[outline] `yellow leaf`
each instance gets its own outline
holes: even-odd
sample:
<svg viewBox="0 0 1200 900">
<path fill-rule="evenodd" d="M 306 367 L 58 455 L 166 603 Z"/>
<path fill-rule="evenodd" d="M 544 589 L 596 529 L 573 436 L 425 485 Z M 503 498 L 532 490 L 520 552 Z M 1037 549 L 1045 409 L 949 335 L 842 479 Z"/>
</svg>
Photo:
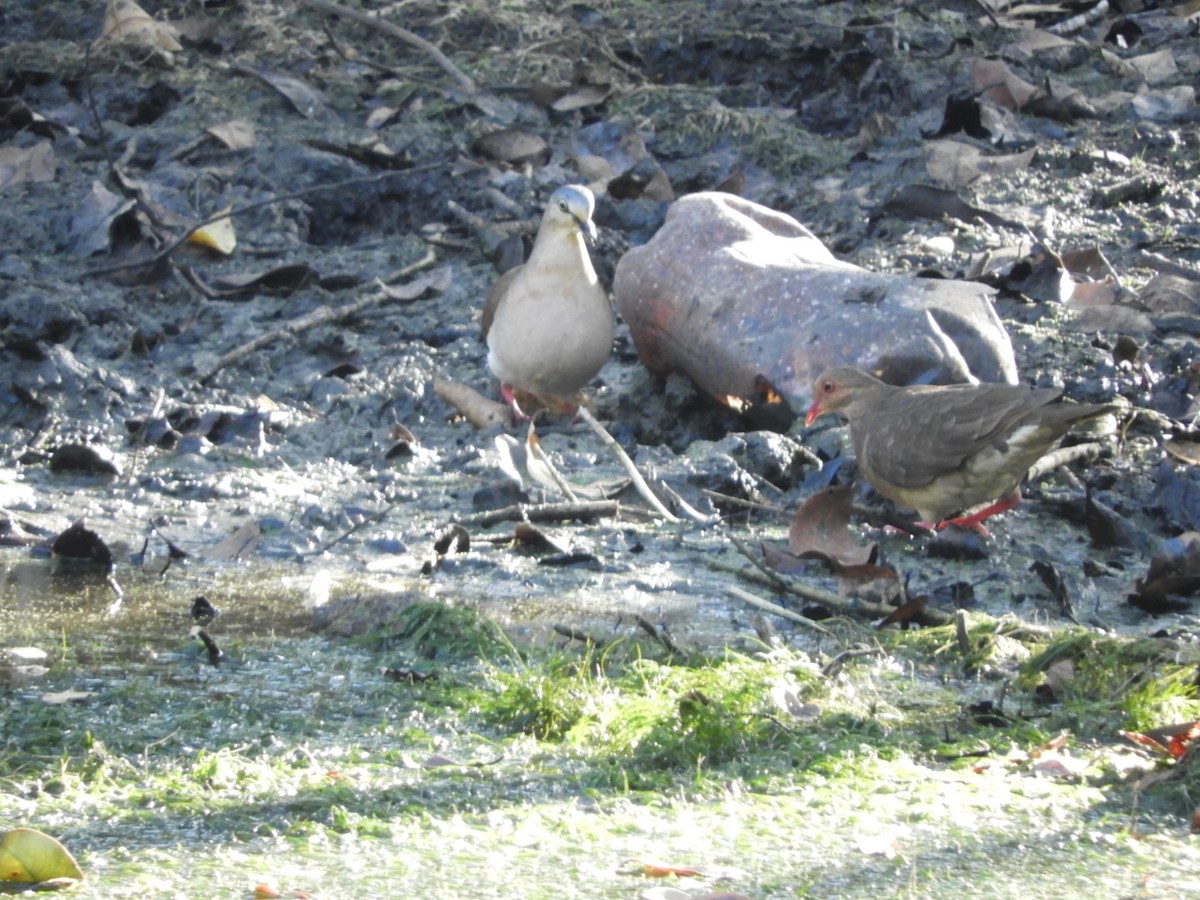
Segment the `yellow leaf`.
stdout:
<svg viewBox="0 0 1200 900">
<path fill-rule="evenodd" d="M 213 249 L 225 255 L 231 254 L 236 246 L 237 242 L 232 217 L 226 216 L 200 228 L 188 237 L 188 241 Z M 233 207 L 228 207 L 220 213 L 229 213 Z"/>
<path fill-rule="evenodd" d="M 17 828 L 4 833 L 0 841 L 0 883 L 11 882 L 34 884 L 62 878 L 82 880 L 83 874 L 77 862 L 61 843 L 48 835 L 31 828 Z"/>
</svg>

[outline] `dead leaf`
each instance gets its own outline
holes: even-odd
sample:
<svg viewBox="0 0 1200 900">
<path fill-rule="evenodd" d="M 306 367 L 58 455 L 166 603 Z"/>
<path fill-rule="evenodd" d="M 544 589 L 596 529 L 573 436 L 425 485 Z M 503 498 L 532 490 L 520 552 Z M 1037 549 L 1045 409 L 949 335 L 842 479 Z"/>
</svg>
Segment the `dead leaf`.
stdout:
<svg viewBox="0 0 1200 900">
<path fill-rule="evenodd" d="M 910 600 L 882 619 L 876 627 L 881 629 L 892 624 L 900 624 L 902 630 L 906 630 L 911 621 L 918 617 L 924 610 L 930 599 L 928 595 L 921 595 Z"/>
<path fill-rule="evenodd" d="M 1055 662 L 1046 669 L 1043 683 L 1054 698 L 1061 697 L 1066 687 L 1075 677 L 1075 665 L 1073 661 L 1068 659 L 1063 659 Z"/>
<path fill-rule="evenodd" d="M 528 427 L 525 445 L 525 470 L 535 482 L 550 490 L 560 493 L 573 502 L 577 499 L 571 488 L 557 470 L 543 449 L 535 429 L 535 422 L 531 420 Z"/>
<path fill-rule="evenodd" d="M 284 96 L 296 111 L 306 118 L 325 118 L 328 114 L 328 104 L 323 93 L 311 86 L 305 81 L 285 73 L 262 69 L 246 65 L 235 65 L 234 70 L 259 79 Z"/>
<path fill-rule="evenodd" d="M 1135 593 L 1128 597 L 1128 602 L 1152 614 L 1156 614 L 1186 606 L 1186 601 L 1179 598 L 1193 595 L 1200 587 L 1200 533 L 1192 531 L 1163 541 L 1152 556 L 1145 578 L 1137 582 Z"/>
<path fill-rule="evenodd" d="M 810 560 L 799 557 L 776 545 L 766 542 L 761 542 L 760 546 L 762 551 L 763 563 L 768 567 L 785 574 L 793 574 L 805 571 Z"/>
<path fill-rule="evenodd" d="M 50 182 L 54 180 L 56 163 L 53 147 L 50 141 L 41 141 L 28 147 L 0 147 L 0 190 L 28 183 Z"/>
<path fill-rule="evenodd" d="M 222 217 L 209 222 L 190 234 L 188 242 L 207 247 L 227 256 L 231 254 L 236 247 L 237 243 L 236 235 L 232 216 L 227 214 L 233 211 L 231 205 L 215 214 Z"/>
<path fill-rule="evenodd" d="M 70 221 L 69 239 L 72 250 L 78 255 L 87 256 L 108 250 L 111 242 L 110 230 L 116 219 L 132 209 L 135 204 L 135 200 L 115 194 L 99 181 L 93 181 L 90 192 Z"/>
<path fill-rule="evenodd" d="M 538 528 L 530 523 L 523 522 L 516 525 L 514 531 L 514 539 L 518 542 L 526 545 L 534 549 L 546 552 L 564 554 L 568 552 L 569 547 L 554 540 Z"/>
<path fill-rule="evenodd" d="M 568 112 L 601 104 L 612 94 L 613 89 L 611 84 L 605 83 L 582 84 L 555 99 L 549 106 L 557 112 Z"/>
<path fill-rule="evenodd" d="M 94 46 L 112 42 L 120 42 L 147 49 L 167 53 L 181 52 L 183 48 L 176 39 L 170 27 L 156 20 L 147 13 L 133 0 L 108 0 L 101 35 L 95 42 Z"/>
<path fill-rule="evenodd" d="M 253 122 L 246 119 L 234 119 L 205 129 L 207 133 L 232 150 L 250 149 L 256 145 L 256 130 Z"/>
<path fill-rule="evenodd" d="M 1083 774 L 1088 765 L 1087 761 L 1078 758 L 1056 754 L 1044 756 L 1033 763 L 1030 770 L 1038 774 L 1059 778 L 1068 777 L 1077 777 Z"/>
<path fill-rule="evenodd" d="M 680 877 L 694 877 L 702 875 L 702 871 L 692 867 L 665 865 L 642 862 L 641 867 L 644 875 L 654 878 L 660 878 L 673 875 Z"/>
<path fill-rule="evenodd" d="M 389 299 L 404 301 L 415 300 L 428 292 L 443 293 L 453 284 L 453 272 L 449 266 L 441 266 L 424 274 L 420 277 L 399 285 L 388 284 L 377 279 L 375 283 L 386 295 Z"/>
<path fill-rule="evenodd" d="M 1145 732 L 1120 731 L 1121 735 L 1132 742 L 1162 755 L 1168 756 L 1177 761 L 1183 758 L 1196 744 L 1200 737 L 1200 720 L 1150 729 Z"/>
<path fill-rule="evenodd" d="M 536 134 L 516 128 L 506 128 L 481 135 L 472 145 L 473 153 L 497 161 L 517 165 L 528 163 L 543 165 L 550 156 L 549 146 L 543 138 Z"/>
<path fill-rule="evenodd" d="M 84 875 L 77 862 L 69 851 L 56 839 L 36 829 L 19 827 L 0 834 L 0 883 L 28 884 L 58 888 L 73 886 L 84 879 Z"/>
<path fill-rule="evenodd" d="M 1135 113 L 1142 118 L 1156 120 L 1171 120 L 1183 116 L 1187 111 L 1195 106 L 1195 89 L 1190 85 L 1180 85 L 1160 90 L 1147 90 L 1136 93 L 1131 102 Z"/>
<path fill-rule="evenodd" d="M 837 486 L 824 489 L 810 497 L 796 512 L 789 527 L 788 550 L 799 558 L 814 553 L 843 565 L 860 565 L 871 561 L 877 549 L 875 544 L 862 545 L 852 535 L 849 526 L 853 494 L 850 486 Z"/>
<path fill-rule="evenodd" d="M 240 527 L 209 550 L 207 557 L 212 560 L 230 560 L 242 558 L 253 553 L 261 537 L 261 529 L 257 521 L 251 520 Z"/>
<path fill-rule="evenodd" d="M 940 140 L 928 142 L 925 147 L 926 169 L 930 176 L 944 183 L 954 186 L 966 186 L 992 173 L 1007 173 L 1024 170 L 1029 167 L 1036 153 L 1035 147 L 1020 153 L 1004 155 L 991 155 L 972 145 L 957 140 Z"/>
<path fill-rule="evenodd" d="M 972 89 L 986 99 L 1005 109 L 1019 110 L 1042 93 L 1038 88 L 1015 75 L 1003 61 L 991 59 L 977 59 L 972 62 L 971 77 Z"/>
<path fill-rule="evenodd" d="M 1147 311 L 1152 313 L 1171 312 L 1183 312 L 1200 313 L 1200 281 L 1166 273 L 1158 273 L 1138 293 L 1138 304 Z"/>
<path fill-rule="evenodd" d="M 262 293 L 284 296 L 311 286 L 318 277 L 318 272 L 306 263 L 293 263 L 279 266 L 266 272 L 252 273 L 231 273 L 223 276 L 215 282 L 221 290 L 219 296 L 226 297 L 247 296 Z"/>
<path fill-rule="evenodd" d="M 1119 295 L 1119 289 L 1114 283 L 1107 281 L 1102 282 L 1075 282 L 1070 295 L 1064 302 L 1067 307 L 1077 309 L 1111 305 L 1115 303 Z"/>
<path fill-rule="evenodd" d="M 1172 53 L 1169 49 L 1162 49 L 1157 51 L 1127 59 L 1126 62 L 1135 69 L 1137 73 L 1149 83 L 1153 84 L 1174 78 L 1179 71 Z"/>
</svg>

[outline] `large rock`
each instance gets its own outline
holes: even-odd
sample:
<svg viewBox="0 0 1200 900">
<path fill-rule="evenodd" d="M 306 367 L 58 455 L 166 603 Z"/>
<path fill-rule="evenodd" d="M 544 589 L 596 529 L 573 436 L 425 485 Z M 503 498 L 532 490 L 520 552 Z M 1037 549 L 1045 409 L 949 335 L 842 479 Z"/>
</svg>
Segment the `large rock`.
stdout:
<svg viewBox="0 0 1200 900">
<path fill-rule="evenodd" d="M 880 274 L 837 260 L 807 228 L 788 216 L 733 195 L 711 192 L 688 195 L 673 204 L 661 229 L 646 245 L 627 251 L 617 266 L 613 285 L 618 309 L 631 330 L 641 361 L 654 372 L 682 371 L 712 397 L 734 406 L 757 403 L 772 386 L 794 411 L 809 405 L 812 380 L 827 367 L 846 364 L 869 370 L 890 383 L 1017 382 L 1017 371 L 1010 339 L 992 306 L 992 289 L 976 283 Z"/>
</svg>

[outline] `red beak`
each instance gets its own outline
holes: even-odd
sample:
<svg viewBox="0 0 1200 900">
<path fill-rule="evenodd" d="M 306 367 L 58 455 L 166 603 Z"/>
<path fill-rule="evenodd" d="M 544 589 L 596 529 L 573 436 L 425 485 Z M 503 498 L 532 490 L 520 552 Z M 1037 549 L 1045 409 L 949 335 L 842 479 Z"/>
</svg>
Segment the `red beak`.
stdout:
<svg viewBox="0 0 1200 900">
<path fill-rule="evenodd" d="M 819 400 L 815 400 L 808 411 L 805 420 L 805 425 L 810 426 L 818 418 L 822 415 L 824 411 L 821 407 Z"/>
</svg>

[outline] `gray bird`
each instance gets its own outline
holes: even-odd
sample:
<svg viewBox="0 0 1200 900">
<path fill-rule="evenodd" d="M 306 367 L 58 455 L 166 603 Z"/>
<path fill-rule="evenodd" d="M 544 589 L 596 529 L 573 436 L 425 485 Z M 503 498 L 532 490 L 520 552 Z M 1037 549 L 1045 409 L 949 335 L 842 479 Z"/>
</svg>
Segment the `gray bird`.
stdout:
<svg viewBox="0 0 1200 900">
<path fill-rule="evenodd" d="M 1003 384 L 895 387 L 853 368 L 841 367 L 824 372 L 814 381 L 812 405 L 805 420 L 807 425 L 829 411 L 839 413 L 847 419 L 860 473 L 880 494 L 916 511 L 927 522 L 945 524 L 946 516 L 991 503 L 966 518 L 949 521 L 968 527 L 977 527 L 984 518 L 1018 505 L 1023 476 L 1075 424 L 1115 411 L 1111 405 L 1056 403 L 1061 391 Z"/>
<path fill-rule="evenodd" d="M 585 238 L 595 240 L 595 228 L 591 217 L 596 203 L 590 190 L 578 184 L 559 187 L 550 197 L 528 262 L 503 274 L 490 289 L 482 315 L 482 333 L 487 344 L 489 369 L 500 379 L 502 396 L 520 412 L 517 400 L 561 410 L 575 406 L 578 392 L 596 376 L 610 355 L 614 328 L 613 315 L 607 294 L 600 285 L 588 253 Z"/>
</svg>

